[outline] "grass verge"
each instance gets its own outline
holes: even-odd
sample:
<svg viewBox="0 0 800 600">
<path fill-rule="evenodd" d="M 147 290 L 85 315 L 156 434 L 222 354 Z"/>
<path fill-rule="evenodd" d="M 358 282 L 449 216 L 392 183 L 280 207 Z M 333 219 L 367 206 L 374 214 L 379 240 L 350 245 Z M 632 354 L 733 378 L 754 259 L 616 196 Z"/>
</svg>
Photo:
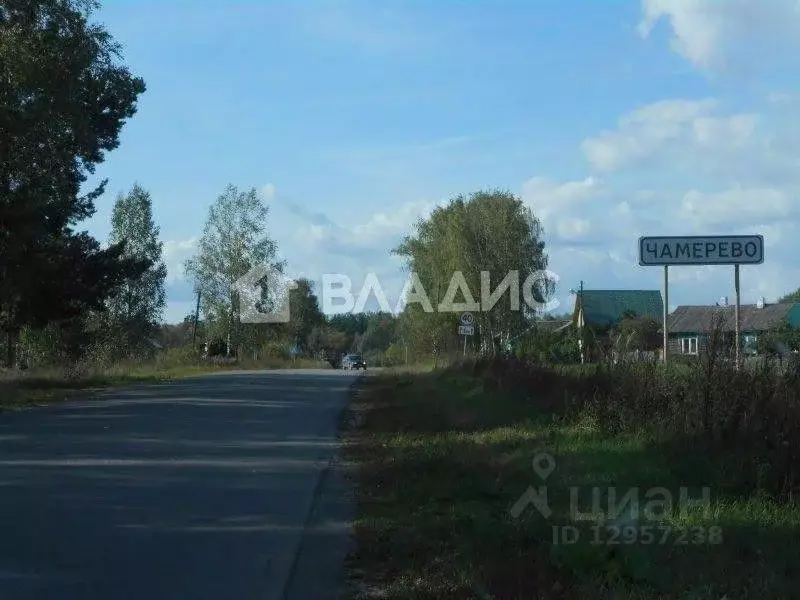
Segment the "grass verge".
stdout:
<svg viewBox="0 0 800 600">
<path fill-rule="evenodd" d="M 434 600 L 572 598 L 613 599 L 794 598 L 800 589 L 800 508 L 757 493 L 737 494 L 724 487 L 725 469 L 736 470 L 736 462 L 680 439 L 656 440 L 642 435 L 604 434 L 589 418 L 563 420 L 541 411 L 529 399 L 485 386 L 485 381 L 458 370 L 408 373 L 394 372 L 369 377 L 355 401 L 352 411 L 360 415 L 346 442 L 348 455 L 357 465 L 358 516 L 354 525 L 357 549 L 349 559 L 353 597 Z M 530 487 L 546 486 L 546 505 L 553 512 L 546 517 L 530 502 L 514 517 L 513 508 Z M 630 508 L 625 495 L 638 494 L 640 508 L 656 513 L 633 520 L 626 509 L 614 516 L 614 509 Z M 700 499 L 707 487 L 710 503 L 679 512 L 682 488 L 689 499 Z M 552 473 L 535 469 L 533 459 L 545 453 L 553 459 Z M 579 538 L 573 543 L 563 542 L 564 531 Z M 604 518 L 588 518 L 588 512 L 605 511 Z M 663 514 L 668 500 L 674 510 Z"/>
<path fill-rule="evenodd" d="M 120 365 L 109 368 L 87 368 L 69 373 L 62 370 L 39 370 L 31 372 L 12 372 L 0 373 L 0 409 L 16 409 L 68 400 L 77 396 L 84 396 L 88 393 L 109 388 L 139 383 L 160 382 L 213 372 L 229 370 L 253 369 L 314 368 L 328 368 L 327 363 L 306 359 L 288 360 L 275 359 L 265 361 L 251 362 L 200 364 L 161 364 L 157 363 Z"/>
</svg>

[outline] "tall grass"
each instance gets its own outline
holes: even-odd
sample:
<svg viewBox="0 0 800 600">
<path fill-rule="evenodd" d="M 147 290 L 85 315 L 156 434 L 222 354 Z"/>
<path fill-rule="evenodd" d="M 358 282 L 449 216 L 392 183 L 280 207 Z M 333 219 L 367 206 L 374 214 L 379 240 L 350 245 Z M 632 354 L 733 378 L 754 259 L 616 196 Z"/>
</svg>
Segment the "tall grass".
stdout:
<svg viewBox="0 0 800 600">
<path fill-rule="evenodd" d="M 731 491 L 746 494 L 759 490 L 782 500 L 792 500 L 800 490 L 800 378 L 794 369 L 784 374 L 768 362 L 755 369 L 738 369 L 712 348 L 696 364 L 667 367 L 657 364 L 592 365 L 577 367 L 558 367 L 517 360 L 479 360 L 468 366 L 472 373 L 482 377 L 486 385 L 520 395 L 543 411 L 571 421 L 589 418 L 608 435 L 632 434 L 667 443 L 685 452 L 735 465 L 728 480 L 723 482 Z"/>
</svg>

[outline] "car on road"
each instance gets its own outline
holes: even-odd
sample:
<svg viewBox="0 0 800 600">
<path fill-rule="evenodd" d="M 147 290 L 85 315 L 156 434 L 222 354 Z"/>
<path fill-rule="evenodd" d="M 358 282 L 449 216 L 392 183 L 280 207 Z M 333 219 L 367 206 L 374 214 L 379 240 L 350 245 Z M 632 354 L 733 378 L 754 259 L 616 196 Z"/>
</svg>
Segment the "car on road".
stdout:
<svg viewBox="0 0 800 600">
<path fill-rule="evenodd" d="M 360 354 L 348 354 L 343 357 L 342 362 L 342 369 L 350 370 L 355 369 L 361 369 L 366 370 L 367 368 L 366 362 L 365 362 Z"/>
</svg>

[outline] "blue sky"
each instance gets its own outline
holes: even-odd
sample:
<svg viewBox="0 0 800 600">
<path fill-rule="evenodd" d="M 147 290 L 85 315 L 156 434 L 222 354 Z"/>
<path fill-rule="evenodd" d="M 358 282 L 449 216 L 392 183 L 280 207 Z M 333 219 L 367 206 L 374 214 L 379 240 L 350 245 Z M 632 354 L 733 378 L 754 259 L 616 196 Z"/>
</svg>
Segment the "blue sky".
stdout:
<svg viewBox="0 0 800 600">
<path fill-rule="evenodd" d="M 123 46 L 124 60 L 148 85 L 137 114 L 124 128 L 120 145 L 96 171 L 110 182 L 87 229 L 105 240 L 114 197 L 138 182 L 151 192 L 170 271 L 166 320 L 177 321 L 192 309 L 192 290 L 180 267 L 201 232 L 209 206 L 228 183 L 261 189 L 272 208 L 268 227 L 292 273 L 318 279 L 326 272 L 349 274 L 357 290 L 368 272 L 377 272 L 393 303 L 406 275 L 388 252 L 419 217 L 450 197 L 486 187 L 504 187 L 520 195 L 544 222 L 552 270 L 559 275 L 558 296 L 565 307 L 570 301 L 568 290 L 583 279 L 587 288 L 660 288 L 661 270 L 637 266 L 635 245 L 640 235 L 762 233 L 766 241 L 765 264 L 742 269 L 743 302 L 775 297 L 800 286 L 800 266 L 797 262 L 800 177 L 800 62 L 791 59 L 800 48 L 800 6 L 793 0 L 761 0 L 528 1 L 282 2 L 107 0 L 97 16 Z M 673 268 L 670 304 L 709 303 L 732 292 L 731 268 Z"/>
</svg>

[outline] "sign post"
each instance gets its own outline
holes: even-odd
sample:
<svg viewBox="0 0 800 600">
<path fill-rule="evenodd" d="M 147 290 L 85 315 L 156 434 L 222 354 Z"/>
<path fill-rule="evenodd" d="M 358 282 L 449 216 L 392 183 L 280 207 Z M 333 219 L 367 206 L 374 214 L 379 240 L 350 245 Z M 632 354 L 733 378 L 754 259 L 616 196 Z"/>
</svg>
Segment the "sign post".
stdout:
<svg viewBox="0 0 800 600">
<path fill-rule="evenodd" d="M 739 264 L 734 264 L 734 271 L 735 303 L 735 340 L 736 348 L 735 361 L 736 369 L 739 369 L 741 360 L 740 343 L 740 330 L 741 326 L 740 321 L 740 273 Z"/>
<path fill-rule="evenodd" d="M 467 341 L 467 337 L 474 334 L 474 316 L 469 312 L 463 312 L 460 317 L 459 334 L 464 336 L 463 356 L 465 359 L 466 353 Z"/>
<path fill-rule="evenodd" d="M 664 266 L 663 349 L 663 362 L 667 364 L 668 348 L 668 266 L 686 265 L 734 265 L 735 311 L 735 363 L 737 370 L 740 366 L 740 290 L 739 267 L 743 264 L 762 264 L 764 259 L 764 241 L 762 235 L 739 235 L 735 236 L 690 236 L 640 237 L 639 242 L 639 265 L 644 266 Z"/>
<path fill-rule="evenodd" d="M 667 322 L 669 301 L 668 296 L 669 283 L 668 272 L 668 265 L 664 264 L 664 282 L 663 305 L 663 328 L 662 326 L 663 334 L 663 362 L 666 366 L 668 362 L 668 349 L 669 351 Z"/>
</svg>

